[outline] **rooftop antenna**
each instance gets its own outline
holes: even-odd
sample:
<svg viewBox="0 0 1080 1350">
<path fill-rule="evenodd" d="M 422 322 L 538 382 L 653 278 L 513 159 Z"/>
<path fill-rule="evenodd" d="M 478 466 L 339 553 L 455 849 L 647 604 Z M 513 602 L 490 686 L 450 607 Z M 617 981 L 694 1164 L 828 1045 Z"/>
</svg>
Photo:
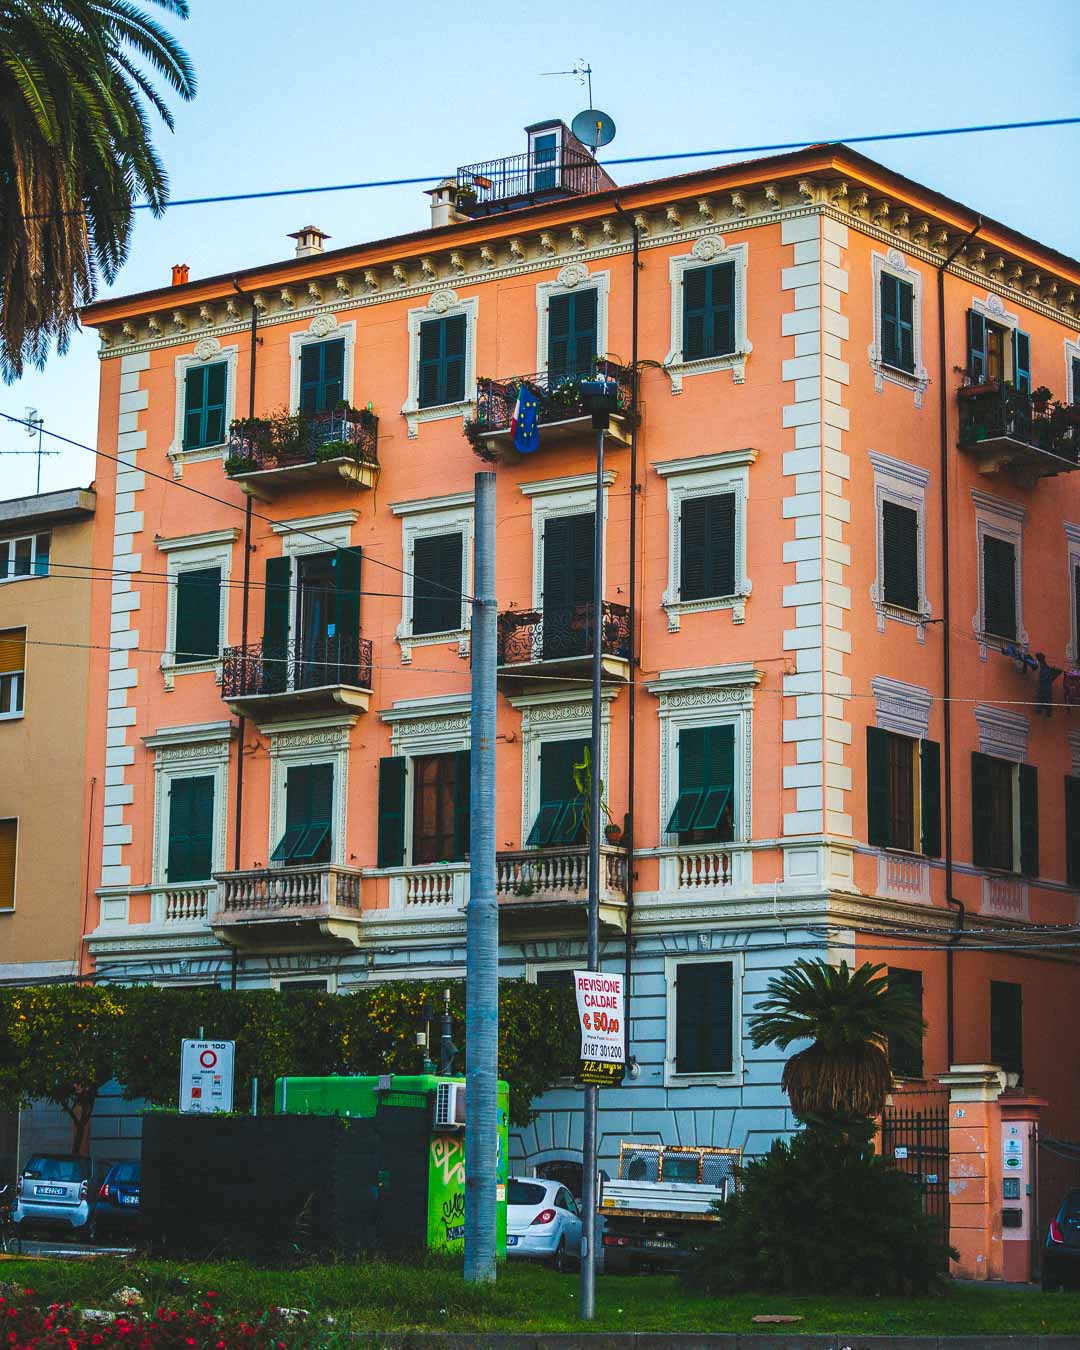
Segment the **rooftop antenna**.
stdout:
<svg viewBox="0 0 1080 1350">
<path fill-rule="evenodd" d="M 586 62 L 584 58 L 579 58 L 573 69 L 549 72 L 542 72 L 543 76 L 562 75 L 578 76 L 580 84 L 588 86 L 588 100 L 591 107 L 592 101 L 592 93 L 591 80 L 592 70 L 591 65 Z"/>
<path fill-rule="evenodd" d="M 37 439 L 37 449 L 35 453 L 37 457 L 36 476 L 36 494 L 40 494 L 42 447 L 42 435 L 44 420 L 38 413 L 37 408 L 27 407 L 25 422 L 27 435 L 32 438 L 36 433 Z"/>
</svg>

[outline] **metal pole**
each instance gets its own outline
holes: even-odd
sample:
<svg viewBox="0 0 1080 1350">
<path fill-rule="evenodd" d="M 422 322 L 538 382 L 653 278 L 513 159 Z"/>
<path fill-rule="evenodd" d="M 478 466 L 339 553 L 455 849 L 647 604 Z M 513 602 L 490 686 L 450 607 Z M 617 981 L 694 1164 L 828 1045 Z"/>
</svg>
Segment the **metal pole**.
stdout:
<svg viewBox="0 0 1080 1350">
<path fill-rule="evenodd" d="M 591 972 L 599 968 L 599 916 L 600 842 L 603 826 L 601 818 L 601 685 L 603 629 L 603 547 L 604 431 L 601 427 L 597 434 L 597 452 L 594 521 L 593 586 L 593 621 L 591 751 L 588 881 L 588 944 L 587 967 Z M 581 1256 L 580 1315 L 582 1320 L 592 1320 L 595 1312 L 595 1256 L 598 1087 L 588 1084 L 584 1089 L 583 1155 L 583 1232 Z"/>
<path fill-rule="evenodd" d="M 495 572 L 495 536 L 496 480 L 493 472 L 480 472 L 475 475 L 475 523 L 472 625 L 472 663 L 470 793 L 470 896 L 467 911 L 466 996 L 466 1183 L 464 1275 L 467 1282 L 476 1283 L 495 1280 L 498 1038 L 498 922 L 495 844 L 497 602 Z"/>
</svg>

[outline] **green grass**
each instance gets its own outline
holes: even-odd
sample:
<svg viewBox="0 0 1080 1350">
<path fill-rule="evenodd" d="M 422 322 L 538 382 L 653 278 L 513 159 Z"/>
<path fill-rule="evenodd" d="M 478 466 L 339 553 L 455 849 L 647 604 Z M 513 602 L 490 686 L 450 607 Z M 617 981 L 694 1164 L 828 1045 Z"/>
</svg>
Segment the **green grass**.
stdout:
<svg viewBox="0 0 1080 1350">
<path fill-rule="evenodd" d="M 0 1260 L 0 1285 L 31 1287 L 47 1300 L 70 1301 L 80 1307 L 108 1307 L 111 1293 L 123 1283 L 141 1288 L 149 1304 L 179 1305 L 214 1289 L 225 1307 L 250 1314 L 271 1306 L 303 1307 L 316 1316 L 329 1314 L 356 1330 L 537 1331 L 578 1331 L 578 1279 L 528 1265 L 503 1268 L 494 1287 L 464 1286 L 458 1266 L 438 1261 L 412 1266 L 375 1261 L 321 1265 L 285 1270 L 261 1270 L 239 1263 L 179 1264 L 100 1258 L 86 1261 Z M 957 1286 L 941 1297 L 926 1299 L 799 1298 L 743 1295 L 721 1299 L 689 1296 L 672 1276 L 610 1277 L 598 1278 L 595 1331 L 730 1331 L 930 1334 L 1075 1333 L 1080 1326 L 1080 1294 L 1044 1295 L 1039 1292 Z M 805 1320 L 788 1327 L 754 1326 L 754 1314 L 797 1314 Z M 298 1332 L 293 1344 L 315 1344 Z"/>
</svg>

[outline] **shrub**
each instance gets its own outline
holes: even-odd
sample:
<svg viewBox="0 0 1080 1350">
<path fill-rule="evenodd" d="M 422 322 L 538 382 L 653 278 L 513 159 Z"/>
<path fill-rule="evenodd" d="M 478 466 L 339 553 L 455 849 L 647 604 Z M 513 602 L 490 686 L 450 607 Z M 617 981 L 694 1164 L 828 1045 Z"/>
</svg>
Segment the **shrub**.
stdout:
<svg viewBox="0 0 1080 1350">
<path fill-rule="evenodd" d="M 947 1269 L 939 1224 L 924 1214 L 917 1185 L 856 1138 L 815 1126 L 787 1141 L 777 1140 L 768 1154 L 740 1169 L 740 1187 L 732 1199 L 718 1205 L 718 1222 L 688 1280 L 714 1294 L 742 1291 L 794 1294 L 921 1294 L 943 1288 Z"/>
</svg>

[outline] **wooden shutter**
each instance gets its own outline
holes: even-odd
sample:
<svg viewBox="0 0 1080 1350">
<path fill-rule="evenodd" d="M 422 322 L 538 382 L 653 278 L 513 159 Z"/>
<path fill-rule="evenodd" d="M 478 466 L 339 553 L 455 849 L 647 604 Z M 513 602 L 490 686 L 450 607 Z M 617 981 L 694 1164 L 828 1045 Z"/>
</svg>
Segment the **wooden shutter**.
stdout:
<svg viewBox="0 0 1080 1350">
<path fill-rule="evenodd" d="M 307 343 L 301 347 L 300 366 L 300 413 L 311 414 L 319 410 L 319 402 L 323 357 L 323 343 Z"/>
<path fill-rule="evenodd" d="M 1030 339 L 1029 335 L 1015 328 L 1012 332 L 1014 385 L 1019 392 L 1030 394 L 1031 390 L 1030 361 Z"/>
<path fill-rule="evenodd" d="M 733 595 L 735 587 L 735 549 L 736 499 L 734 493 L 722 493 L 708 499 L 707 566 L 707 582 L 711 596 L 723 597 Z"/>
<path fill-rule="evenodd" d="M 344 683 L 359 683 L 361 560 L 361 548 L 356 546 L 336 550 L 333 561 L 335 592 L 335 630 L 333 638 L 328 641 L 328 657 Z"/>
<path fill-rule="evenodd" d="M 382 757 L 379 762 L 378 811 L 378 839 L 377 860 L 379 868 L 403 866 L 404 861 L 406 759 L 402 756 Z"/>
<path fill-rule="evenodd" d="M 939 743 L 925 739 L 920 742 L 920 779 L 921 841 L 923 854 L 930 857 L 939 857 L 941 853 L 941 805 L 940 748 Z"/>
<path fill-rule="evenodd" d="M 968 364 L 968 374 L 973 383 L 977 384 L 985 382 L 987 371 L 987 339 L 985 318 L 975 310 L 968 310 L 967 315 Z"/>
<path fill-rule="evenodd" d="M 571 337 L 571 318 L 572 292 L 551 296 L 548 306 L 548 343 L 547 366 L 549 386 L 554 386 L 567 377 L 570 365 Z"/>
<path fill-rule="evenodd" d="M 1016 552 L 1014 544 L 986 533 L 983 537 L 983 614 L 985 630 L 989 634 L 1015 642 L 1017 628 L 1016 581 Z"/>
<path fill-rule="evenodd" d="M 1066 872 L 1068 885 L 1080 887 L 1080 777 L 1066 775 L 1065 783 Z"/>
<path fill-rule="evenodd" d="M 290 595 L 290 558 L 284 556 L 266 559 L 265 575 L 263 643 L 263 679 L 261 692 L 269 693 L 285 691 L 288 683 L 288 650 Z"/>
<path fill-rule="evenodd" d="M 465 314 L 452 315 L 443 320 L 443 365 L 440 402 L 449 403 L 461 402 L 465 396 L 465 369 L 467 322 Z"/>
<path fill-rule="evenodd" d="M 21 628 L 0 631 L 0 675 L 16 674 L 25 670 L 26 629 Z"/>
<path fill-rule="evenodd" d="M 15 900 L 18 822 L 14 819 L 0 820 L 0 910 L 13 908 Z"/>
<path fill-rule="evenodd" d="M 1080 357 L 1073 357 L 1071 367 L 1072 375 L 1072 387 L 1071 394 L 1073 406 L 1080 406 Z"/>
<path fill-rule="evenodd" d="M 733 1020 L 733 965 L 729 962 L 687 962 L 677 965 L 675 998 L 676 1006 L 675 1065 L 677 1073 L 727 1073 L 733 1068 L 732 1024 Z"/>
<path fill-rule="evenodd" d="M 212 867 L 214 778 L 206 777 L 172 779 L 169 791 L 169 818 L 167 868 L 167 882 L 176 883 L 210 879 Z"/>
<path fill-rule="evenodd" d="M 216 362 L 206 367 L 206 388 L 204 432 L 204 445 L 214 445 L 223 442 L 225 438 L 225 414 L 227 367 L 226 362 Z"/>
<path fill-rule="evenodd" d="M 593 595 L 594 514 L 590 512 L 571 516 L 549 517 L 544 522 L 544 575 L 542 596 L 544 609 L 572 609 L 579 605 L 591 602 Z"/>
<path fill-rule="evenodd" d="M 1020 764 L 1019 769 L 1020 864 L 1020 872 L 1026 876 L 1035 877 L 1039 876 L 1039 835 L 1037 767 L 1029 764 Z"/>
<path fill-rule="evenodd" d="M 999 1066 L 1007 1072 L 1023 1076 L 1023 1039 L 1022 986 L 1017 983 L 990 981 L 990 1062 Z"/>
<path fill-rule="evenodd" d="M 917 511 L 886 499 L 882 503 L 883 582 L 883 597 L 885 602 L 916 612 L 919 607 L 918 531 L 919 524 Z"/>
<path fill-rule="evenodd" d="M 1074 616 L 1076 640 L 1080 645 L 1080 563 L 1074 567 L 1073 578 L 1073 588 Z"/>
<path fill-rule="evenodd" d="M 685 498 L 681 503 L 680 518 L 680 575 L 679 596 L 681 600 L 695 600 L 709 595 L 706 586 L 706 566 L 708 519 L 708 499 L 701 497 Z"/>
<path fill-rule="evenodd" d="M 572 363 L 571 376 L 575 378 L 591 378 L 595 371 L 598 342 L 597 329 L 598 303 L 598 292 L 594 287 L 573 292 L 571 357 Z"/>
<path fill-rule="evenodd" d="M 441 384 L 442 362 L 443 320 L 433 319 L 420 323 L 420 347 L 418 393 L 418 403 L 420 407 L 436 406 L 442 401 Z"/>
<path fill-rule="evenodd" d="M 880 278 L 881 330 L 880 338 L 881 346 L 881 358 L 884 364 L 895 367 L 899 365 L 900 352 L 898 278 L 882 270 Z"/>
<path fill-rule="evenodd" d="M 344 399 L 344 376 L 345 342 L 343 338 L 320 344 L 322 352 L 322 384 L 317 412 L 333 411 Z"/>
<path fill-rule="evenodd" d="M 197 448 L 203 445 L 204 415 L 206 400 L 206 368 L 201 366 L 189 367 L 185 376 L 185 393 L 183 449 Z"/>
<path fill-rule="evenodd" d="M 888 1055 L 890 1067 L 895 1076 L 919 1078 L 923 1077 L 923 1063 L 922 1044 L 912 1045 L 890 1037 L 888 1041 Z M 923 1010 L 923 977 L 920 971 L 890 967 L 888 969 L 888 983 L 890 988 L 899 986 L 907 990 L 912 1002 L 921 1018 Z"/>
<path fill-rule="evenodd" d="M 972 859 L 975 866 L 992 866 L 994 857 L 993 836 L 993 799 L 992 776 L 993 768 L 991 757 L 980 752 L 972 752 L 972 818 L 973 832 Z"/>
<path fill-rule="evenodd" d="M 189 664 L 214 659 L 220 654 L 221 567 L 211 567 L 178 573 L 175 595 L 175 661 L 177 665 Z"/>
<path fill-rule="evenodd" d="M 469 857 L 470 849 L 470 820 L 471 756 L 470 751 L 466 749 L 454 753 L 454 810 L 453 833 L 454 837 L 453 860 L 463 860 Z"/>
<path fill-rule="evenodd" d="M 707 331 L 709 316 L 707 312 L 708 274 L 711 269 L 696 266 L 683 273 L 683 361 L 691 361 L 709 356 Z"/>
<path fill-rule="evenodd" d="M 873 726 L 868 726 L 866 730 L 867 736 L 867 786 L 868 842 L 876 847 L 890 847 L 892 843 L 890 799 L 889 789 L 888 732 Z"/>
<path fill-rule="evenodd" d="M 463 535 L 457 531 L 444 535 L 420 537 L 415 540 L 413 555 L 413 605 L 412 628 L 413 635 L 458 630 L 461 625 L 463 557 Z"/>
<path fill-rule="evenodd" d="M 725 355 L 734 351 L 734 298 L 735 264 L 731 262 L 717 265 L 711 268 L 709 281 L 712 324 L 712 338 L 710 355 Z"/>
<path fill-rule="evenodd" d="M 735 590 L 735 546 L 736 502 L 734 493 L 721 493 L 712 496 L 687 498 L 682 501 L 680 516 L 680 600 L 730 596 Z"/>
<path fill-rule="evenodd" d="M 898 367 L 909 372 L 914 372 L 913 307 L 914 289 L 911 283 L 900 280 L 897 283 L 898 307 Z"/>
</svg>

